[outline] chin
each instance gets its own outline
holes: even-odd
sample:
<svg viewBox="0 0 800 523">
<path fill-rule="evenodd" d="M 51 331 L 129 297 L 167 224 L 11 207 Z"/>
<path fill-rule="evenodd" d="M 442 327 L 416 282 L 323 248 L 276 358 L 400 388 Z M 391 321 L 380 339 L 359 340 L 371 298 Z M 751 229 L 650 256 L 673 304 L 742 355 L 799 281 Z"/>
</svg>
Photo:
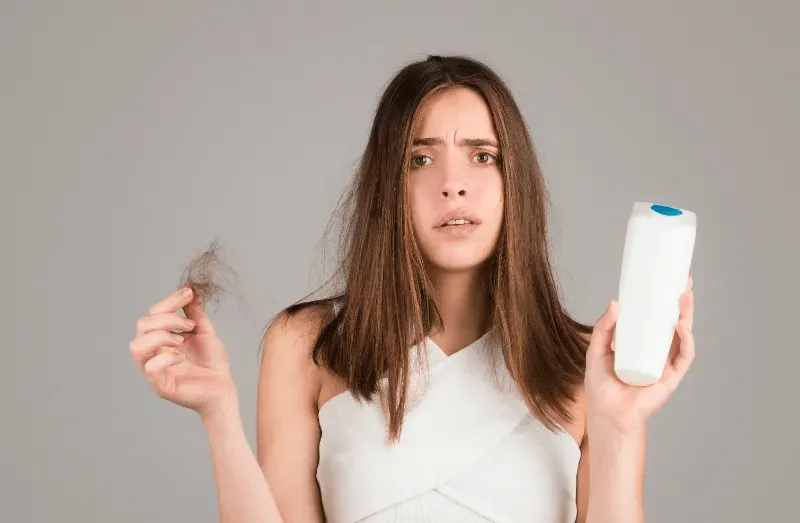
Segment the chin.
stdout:
<svg viewBox="0 0 800 523">
<path fill-rule="evenodd" d="M 455 249 L 449 246 L 444 248 L 434 250 L 428 253 L 424 256 L 428 264 L 437 271 L 450 272 L 470 272 L 475 271 L 483 267 L 489 257 L 489 252 L 484 253 L 482 249 L 473 248 L 468 250 L 464 249 Z"/>
</svg>

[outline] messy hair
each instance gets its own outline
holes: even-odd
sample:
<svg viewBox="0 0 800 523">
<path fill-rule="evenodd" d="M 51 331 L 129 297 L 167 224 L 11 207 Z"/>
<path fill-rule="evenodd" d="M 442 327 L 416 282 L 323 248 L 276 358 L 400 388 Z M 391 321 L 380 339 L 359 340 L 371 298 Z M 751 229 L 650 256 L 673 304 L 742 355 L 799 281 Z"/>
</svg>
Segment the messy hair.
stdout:
<svg viewBox="0 0 800 523">
<path fill-rule="evenodd" d="M 493 70 L 479 61 L 465 56 L 431 56 L 402 67 L 388 84 L 379 101 L 365 148 L 349 187 L 335 212 L 340 224 L 338 250 L 332 277 L 323 286 L 279 312 L 275 317 L 287 319 L 310 307 L 320 310 L 323 320 L 311 354 L 315 363 L 342 379 L 356 399 L 374 399 L 382 379 L 386 379 L 381 399 L 387 414 L 389 438 L 396 440 L 400 433 L 407 404 L 411 364 L 410 350 L 443 324 L 435 294 L 413 234 L 406 188 L 411 145 L 422 104 L 437 92 L 458 87 L 471 89 L 487 103 L 499 140 L 504 191 L 504 218 L 496 247 L 485 265 L 483 277 L 490 295 L 491 337 L 498 341 L 502 358 L 532 413 L 554 431 L 561 420 L 572 421 L 570 405 L 574 402 L 583 379 L 587 341 L 592 327 L 580 323 L 568 315 L 557 288 L 550 260 L 547 225 L 548 195 L 540 166 L 526 123 L 506 84 Z M 311 297 L 329 285 L 334 286 L 321 297 Z"/>
</svg>

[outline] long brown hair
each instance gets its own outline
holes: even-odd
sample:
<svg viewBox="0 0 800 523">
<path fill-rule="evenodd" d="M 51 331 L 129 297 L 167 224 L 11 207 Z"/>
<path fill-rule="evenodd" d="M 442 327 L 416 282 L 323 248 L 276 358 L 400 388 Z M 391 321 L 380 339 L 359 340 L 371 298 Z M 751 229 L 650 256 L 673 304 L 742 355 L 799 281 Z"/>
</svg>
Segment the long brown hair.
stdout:
<svg viewBox="0 0 800 523">
<path fill-rule="evenodd" d="M 442 324 L 435 296 L 412 232 L 406 189 L 412 137 L 420 106 L 435 92 L 459 86 L 469 88 L 483 97 L 492 115 L 500 146 L 500 166 L 504 182 L 504 219 L 496 248 L 486 265 L 485 277 L 491 301 L 491 325 L 506 364 L 533 414 L 554 431 L 558 418 L 571 421 L 570 407 L 583 380 L 587 334 L 592 330 L 571 318 L 560 299 L 549 257 L 547 222 L 548 194 L 525 120 L 504 81 L 485 64 L 466 56 L 431 56 L 407 65 L 393 77 L 380 98 L 368 140 L 351 185 L 340 205 L 343 217 L 338 265 L 333 279 L 338 278 L 340 289 L 328 297 L 306 301 L 307 296 L 275 316 L 287 318 L 307 307 L 323 306 L 325 316 L 312 352 L 314 363 L 342 378 L 356 399 L 372 399 L 378 391 L 378 381 L 385 376 L 389 382 L 382 399 L 388 415 L 389 438 L 395 441 L 400 433 L 406 404 L 411 361 L 409 351 Z"/>
</svg>

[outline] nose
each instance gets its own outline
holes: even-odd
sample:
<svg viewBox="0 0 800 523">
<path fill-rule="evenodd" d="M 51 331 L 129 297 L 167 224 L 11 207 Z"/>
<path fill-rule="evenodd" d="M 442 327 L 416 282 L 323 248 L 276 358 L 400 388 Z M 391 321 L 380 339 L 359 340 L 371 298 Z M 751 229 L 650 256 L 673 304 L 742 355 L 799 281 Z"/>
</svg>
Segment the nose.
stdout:
<svg viewBox="0 0 800 523">
<path fill-rule="evenodd" d="M 446 198 L 455 197 L 456 195 L 462 197 L 466 195 L 466 189 L 462 188 L 458 188 L 455 184 L 448 184 L 442 191 L 442 195 Z"/>
<path fill-rule="evenodd" d="M 445 199 L 458 198 L 464 198 L 467 194 L 467 183 L 463 172 L 454 164 L 455 162 L 448 161 L 445 166 L 442 178 L 441 193 Z"/>
</svg>

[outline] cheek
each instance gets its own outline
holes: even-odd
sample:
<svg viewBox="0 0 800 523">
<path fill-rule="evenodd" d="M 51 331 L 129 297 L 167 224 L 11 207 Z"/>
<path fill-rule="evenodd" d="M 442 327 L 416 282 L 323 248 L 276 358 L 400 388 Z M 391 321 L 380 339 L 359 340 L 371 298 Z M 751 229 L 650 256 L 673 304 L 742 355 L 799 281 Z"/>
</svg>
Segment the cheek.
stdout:
<svg viewBox="0 0 800 523">
<path fill-rule="evenodd" d="M 498 171 L 491 176 L 486 177 L 481 183 L 474 188 L 480 195 L 480 206 L 487 219 L 498 221 L 502 219 L 504 200 L 504 189 L 502 176 Z"/>
<path fill-rule="evenodd" d="M 419 229 L 423 224 L 428 223 L 433 219 L 433 199 L 430 195 L 432 189 L 419 181 L 412 177 L 409 181 L 406 194 L 408 203 L 410 207 L 412 222 L 416 231 L 419 232 Z"/>
</svg>

